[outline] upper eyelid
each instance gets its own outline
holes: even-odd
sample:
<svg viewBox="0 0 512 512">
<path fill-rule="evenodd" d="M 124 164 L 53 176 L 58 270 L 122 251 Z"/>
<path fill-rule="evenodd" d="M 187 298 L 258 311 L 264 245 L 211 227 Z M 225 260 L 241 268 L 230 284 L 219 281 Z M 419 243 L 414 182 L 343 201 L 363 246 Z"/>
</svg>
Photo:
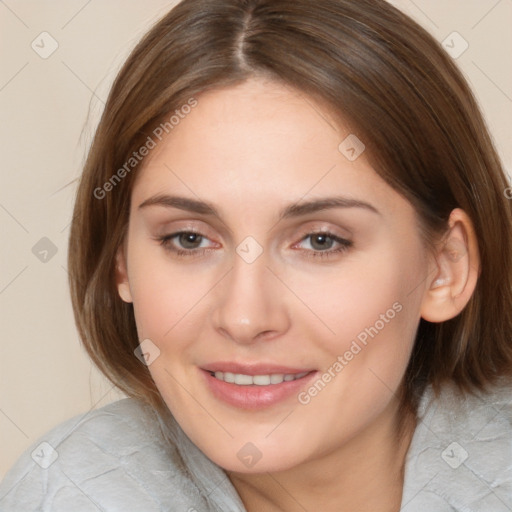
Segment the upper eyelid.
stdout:
<svg viewBox="0 0 512 512">
<path fill-rule="evenodd" d="M 205 219 L 204 216 L 194 216 L 186 215 L 186 212 L 181 211 L 184 216 L 168 216 L 168 212 L 163 212 L 166 213 L 165 217 L 161 217 L 161 212 L 157 215 L 158 211 L 162 209 L 157 207 L 156 212 L 151 211 L 154 209 L 149 208 L 147 219 L 148 225 L 160 226 L 166 230 L 165 226 L 177 223 L 197 223 L 202 226 L 207 226 L 207 229 L 213 229 L 227 234 L 228 236 L 233 237 L 234 233 L 231 227 L 223 221 L 216 217 L 209 219 Z M 330 208 L 316 212 L 307 213 L 300 217 L 293 217 L 289 219 L 284 219 L 274 223 L 265 232 L 269 233 L 279 229 L 279 226 L 284 227 L 285 230 L 296 229 L 296 225 L 310 224 L 315 223 L 325 224 L 325 223 L 337 225 L 338 223 L 345 224 L 347 220 L 353 220 L 348 223 L 350 224 L 354 221 L 352 217 L 347 218 L 343 217 L 338 218 L 334 215 L 336 209 Z M 343 227 L 342 230 L 350 233 L 349 227 Z M 347 211 L 353 209 L 347 207 Z M 180 227 L 175 229 L 182 229 Z"/>
<path fill-rule="evenodd" d="M 348 226 L 342 227 L 341 226 L 333 227 L 329 226 L 337 223 L 330 220 L 322 220 L 318 219 L 306 221 L 307 226 L 303 228 L 304 221 L 300 222 L 301 226 L 287 226 L 284 231 L 289 233 L 285 236 L 292 236 L 288 234 L 290 233 L 302 232 L 302 236 L 313 233 L 327 232 L 342 238 L 353 238 L 352 230 Z M 175 227 L 170 227 L 168 222 L 162 224 L 157 231 L 163 236 L 183 232 L 193 232 L 210 238 L 207 233 L 213 230 L 220 231 L 217 227 L 210 228 L 209 223 L 199 219 L 189 219 L 185 220 L 177 219 L 179 223 L 183 222 L 189 224 Z M 234 235 L 231 229 L 224 230 L 220 228 L 221 236 L 227 234 L 229 239 Z M 190 222 L 199 223 L 200 227 L 191 226 Z M 267 233 L 273 231 L 273 226 Z M 172 220 L 173 224 L 177 222 Z"/>
</svg>

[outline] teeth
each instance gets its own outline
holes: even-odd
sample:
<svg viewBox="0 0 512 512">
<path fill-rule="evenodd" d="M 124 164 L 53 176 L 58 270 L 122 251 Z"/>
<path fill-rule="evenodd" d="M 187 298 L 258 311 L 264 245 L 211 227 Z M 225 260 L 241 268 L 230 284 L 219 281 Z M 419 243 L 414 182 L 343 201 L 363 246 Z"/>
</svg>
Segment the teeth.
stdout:
<svg viewBox="0 0 512 512">
<path fill-rule="evenodd" d="M 251 384 L 262 385 L 267 385 L 271 384 L 272 381 L 270 376 L 268 375 L 257 375 L 259 376 L 254 376 L 253 375 Z"/>
<path fill-rule="evenodd" d="M 240 374 L 235 374 L 235 384 L 242 385 L 248 385 L 253 384 L 253 379 L 251 376 Z"/>
<path fill-rule="evenodd" d="M 228 372 L 222 372 L 218 371 L 213 374 L 216 378 L 225 382 L 232 383 L 239 385 L 256 385 L 265 386 L 282 383 L 283 381 L 287 382 L 302 378 L 303 377 L 308 374 L 308 372 L 304 372 L 296 374 L 279 374 L 257 375 L 254 376 L 242 374 L 235 374 Z"/>
<path fill-rule="evenodd" d="M 235 381 L 235 375 L 232 373 L 227 372 L 224 374 L 224 378 L 222 379 L 222 377 L 217 377 L 217 373 L 220 373 L 222 376 L 222 372 L 216 372 L 216 374 L 215 374 L 217 378 L 221 378 L 221 380 L 223 380 L 226 382 L 230 383 L 234 383 Z"/>
</svg>

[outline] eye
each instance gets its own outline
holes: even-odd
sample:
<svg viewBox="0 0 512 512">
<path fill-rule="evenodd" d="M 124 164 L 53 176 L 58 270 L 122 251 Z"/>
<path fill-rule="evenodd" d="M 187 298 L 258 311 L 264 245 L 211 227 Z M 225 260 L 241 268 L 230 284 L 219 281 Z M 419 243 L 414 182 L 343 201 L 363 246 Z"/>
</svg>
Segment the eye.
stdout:
<svg viewBox="0 0 512 512">
<path fill-rule="evenodd" d="M 197 232 L 191 231 L 181 231 L 171 234 L 156 238 L 165 249 L 175 253 L 177 256 L 184 257 L 188 257 L 197 256 L 205 252 L 209 248 L 202 243 L 209 240 L 203 235 Z"/>
<path fill-rule="evenodd" d="M 305 249 L 308 257 L 316 257 L 325 258 L 334 256 L 337 254 L 347 251 L 353 244 L 353 242 L 342 238 L 332 233 L 323 231 L 319 232 L 309 233 L 303 238 L 299 244 L 309 239 L 309 245 L 311 249 Z M 332 249 L 332 247 L 337 245 L 337 249 Z"/>
<path fill-rule="evenodd" d="M 190 231 L 181 231 L 156 238 L 165 249 L 174 253 L 179 257 L 195 257 L 200 256 L 213 247 L 207 246 L 208 238 L 198 232 Z M 320 231 L 308 234 L 302 238 L 298 245 L 309 239 L 309 248 L 304 249 L 306 257 L 321 258 L 333 257 L 348 250 L 354 243 L 342 238 L 332 233 Z M 337 248 L 333 249 L 337 244 Z"/>
</svg>

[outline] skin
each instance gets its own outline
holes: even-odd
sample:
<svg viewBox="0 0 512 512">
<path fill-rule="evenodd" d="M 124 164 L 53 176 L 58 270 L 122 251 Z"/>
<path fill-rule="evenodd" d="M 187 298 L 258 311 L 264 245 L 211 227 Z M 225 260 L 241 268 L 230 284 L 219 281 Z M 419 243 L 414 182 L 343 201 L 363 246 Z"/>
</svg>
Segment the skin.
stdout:
<svg viewBox="0 0 512 512">
<path fill-rule="evenodd" d="M 118 254 L 117 280 L 120 298 L 133 304 L 140 341 L 150 339 L 161 352 L 148 368 L 167 405 L 189 437 L 212 460 L 225 469 L 249 511 L 302 510 L 347 511 L 398 511 L 401 499 L 404 461 L 415 425 L 415 418 L 406 418 L 405 436 L 396 438 L 398 395 L 420 318 L 438 322 L 457 316 L 471 296 L 478 276 L 478 253 L 472 223 L 461 209 L 454 210 L 450 219 L 449 248 L 440 243 L 437 254 L 428 254 L 419 236 L 416 215 L 412 205 L 384 182 L 369 165 L 364 152 L 351 162 L 337 148 L 351 131 L 330 120 L 325 110 L 301 93 L 276 82 L 255 78 L 234 87 L 209 91 L 198 96 L 198 104 L 150 154 L 134 185 L 127 237 Z M 304 406 L 296 396 L 262 410 L 250 411 L 224 403 L 212 395 L 197 369 L 212 361 L 265 362 L 326 371 L 366 327 L 372 326 L 397 302 L 403 307 L 324 388 Z M 327 209 L 279 221 L 278 212 L 287 205 L 339 194 L 370 203 L 379 213 L 357 207 Z M 138 207 L 158 194 L 178 195 L 213 202 L 221 218 L 159 205 Z M 237 254 L 236 247 L 250 235 L 264 251 L 250 264 Z M 322 258 L 311 254 L 340 249 L 340 244 L 330 239 L 319 240 L 312 235 L 323 229 L 353 243 L 348 249 Z M 248 468 L 236 455 L 250 441 L 261 453 L 260 461 Z M 164 247 L 157 238 L 181 231 L 194 230 L 204 236 L 191 245 L 176 236 Z M 197 252 L 192 256 L 179 256 L 168 247 Z"/>
</svg>

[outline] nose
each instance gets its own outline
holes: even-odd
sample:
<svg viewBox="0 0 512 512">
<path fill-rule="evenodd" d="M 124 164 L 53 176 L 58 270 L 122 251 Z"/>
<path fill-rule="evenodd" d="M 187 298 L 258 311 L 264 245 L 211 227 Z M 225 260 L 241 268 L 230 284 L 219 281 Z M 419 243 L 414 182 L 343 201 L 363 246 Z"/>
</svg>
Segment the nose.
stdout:
<svg viewBox="0 0 512 512">
<path fill-rule="evenodd" d="M 237 254 L 235 254 L 232 268 L 222 280 L 216 288 L 217 293 L 212 315 L 213 326 L 220 334 L 239 344 L 249 344 L 263 340 L 270 340 L 286 332 L 290 325 L 288 309 L 284 299 L 284 288 L 282 283 L 267 266 L 268 262 L 264 253 L 252 263 L 248 263 Z"/>
</svg>

